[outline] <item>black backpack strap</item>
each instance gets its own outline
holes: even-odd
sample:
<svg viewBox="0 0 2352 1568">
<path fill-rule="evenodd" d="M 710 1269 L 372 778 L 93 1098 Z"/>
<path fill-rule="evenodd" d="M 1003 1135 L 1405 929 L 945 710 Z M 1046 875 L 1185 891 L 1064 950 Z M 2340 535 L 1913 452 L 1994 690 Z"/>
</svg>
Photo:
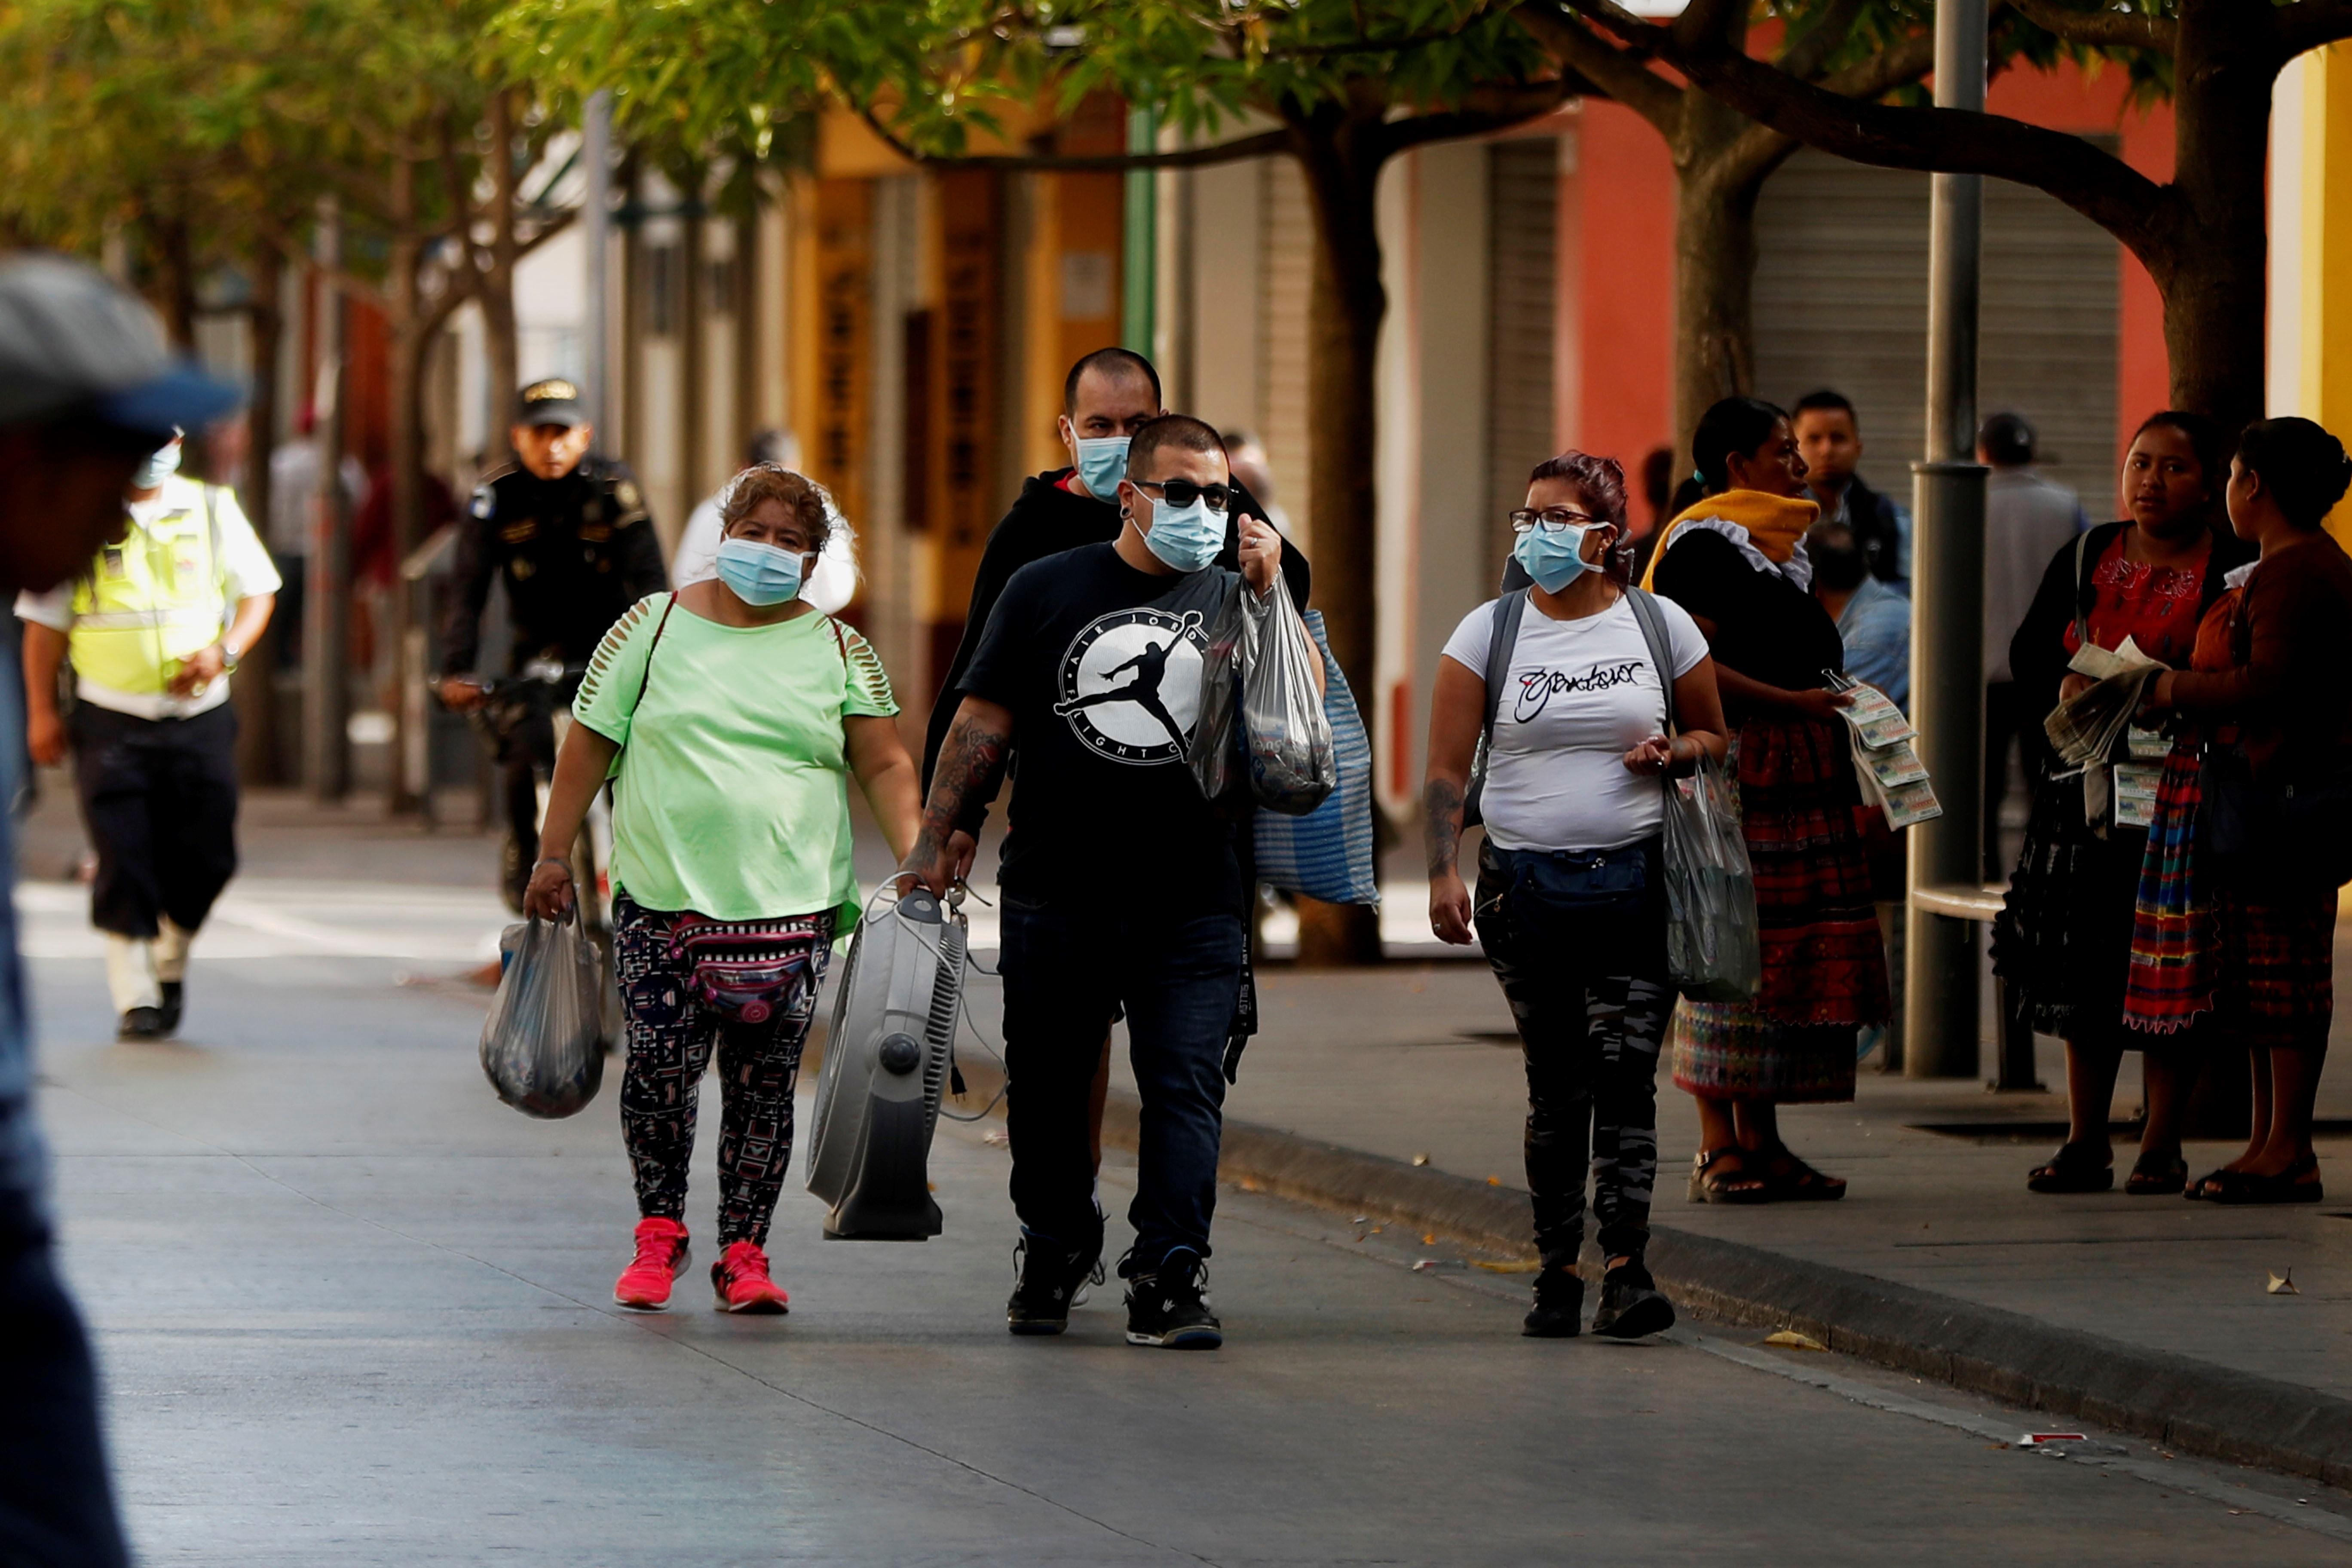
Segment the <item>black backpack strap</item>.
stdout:
<svg viewBox="0 0 2352 1568">
<path fill-rule="evenodd" d="M 1671 738 L 1677 732 L 1674 689 L 1675 679 L 1670 643 L 1663 616 L 1653 595 L 1638 586 L 1626 589 L 1632 608 L 1661 679 L 1665 714 L 1665 733 Z"/>
<path fill-rule="evenodd" d="M 630 711 L 633 725 L 636 711 L 640 708 L 649 682 L 653 658 L 670 614 L 677 602 L 677 595 L 673 592 L 669 595 L 648 648 L 647 658 L 642 673 L 639 691 Z"/>
<path fill-rule="evenodd" d="M 1510 660 L 1532 590 L 1522 587 L 1497 599 L 1486 670 L 1486 696 L 1482 728 L 1482 743 L 1489 750 L 1508 676 Z"/>
</svg>

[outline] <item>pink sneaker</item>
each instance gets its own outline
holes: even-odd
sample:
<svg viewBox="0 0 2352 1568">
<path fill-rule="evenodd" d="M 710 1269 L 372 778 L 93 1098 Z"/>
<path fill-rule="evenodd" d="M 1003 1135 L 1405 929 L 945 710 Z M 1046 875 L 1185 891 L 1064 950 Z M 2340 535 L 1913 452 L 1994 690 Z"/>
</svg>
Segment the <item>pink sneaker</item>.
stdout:
<svg viewBox="0 0 2352 1568">
<path fill-rule="evenodd" d="M 718 1310 L 755 1314 L 782 1314 L 788 1310 L 789 1295 L 772 1281 L 768 1258 L 759 1245 L 746 1240 L 730 1244 L 711 1270 Z"/>
<path fill-rule="evenodd" d="M 646 1217 L 635 1227 L 635 1259 L 618 1279 L 614 1291 L 616 1304 L 639 1310 L 659 1310 L 667 1306 L 677 1274 L 684 1268 L 688 1257 L 688 1233 L 681 1222 L 665 1217 Z"/>
</svg>

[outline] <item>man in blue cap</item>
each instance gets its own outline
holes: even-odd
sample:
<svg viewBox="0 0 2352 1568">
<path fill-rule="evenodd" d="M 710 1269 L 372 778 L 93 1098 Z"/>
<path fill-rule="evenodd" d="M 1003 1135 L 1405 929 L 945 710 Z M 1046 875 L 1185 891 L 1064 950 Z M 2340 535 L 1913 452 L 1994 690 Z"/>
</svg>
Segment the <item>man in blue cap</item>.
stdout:
<svg viewBox="0 0 2352 1568">
<path fill-rule="evenodd" d="M 232 410 L 238 395 L 171 355 L 152 310 L 90 268 L 61 258 L 30 254 L 0 258 L 0 590 L 48 590 L 86 567 L 123 523 L 123 496 L 136 468 L 179 428 L 199 429 Z M 46 1159 L 34 1121 L 29 1031 L 10 900 L 0 896 L 0 1390 L 7 1391 L 7 1418 L 0 1424 L 0 1562 L 26 1568 L 112 1568 L 128 1561 L 106 1471 L 91 1360 L 80 1321 L 55 1270 L 45 1194 Z M 21 725 L 20 691 L 0 689 L 0 723 Z M 9 817 L 0 812 L 0 865 L 15 866 Z M 0 779 L 0 799 L 13 798 L 15 780 Z M 13 769 L 14 751 L 0 748 L 0 768 Z"/>
</svg>

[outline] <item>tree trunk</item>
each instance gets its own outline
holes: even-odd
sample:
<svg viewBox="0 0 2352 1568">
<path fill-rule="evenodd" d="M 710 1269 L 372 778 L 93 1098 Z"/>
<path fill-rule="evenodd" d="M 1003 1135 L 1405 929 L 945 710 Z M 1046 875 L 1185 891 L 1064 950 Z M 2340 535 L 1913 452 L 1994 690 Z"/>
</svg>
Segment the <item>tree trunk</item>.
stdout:
<svg viewBox="0 0 2352 1568">
<path fill-rule="evenodd" d="M 1795 146 L 1788 142 L 1776 154 L 1759 158 L 1750 148 L 1751 122 L 1696 89 L 1686 90 L 1682 132 L 1672 148 L 1676 167 L 1675 436 L 1685 473 L 1693 466 L 1686 444 L 1707 406 L 1727 396 L 1753 395 L 1753 283 L 1758 257 L 1755 215 L 1764 183 Z"/>
<path fill-rule="evenodd" d="M 2167 246 L 2141 255 L 2162 295 L 2172 403 L 2216 418 L 2231 432 L 2263 416 L 2265 398 L 2267 255 L 2265 197 L 2273 89 L 2278 66 L 2256 30 L 2232 25 L 2239 19 L 2206 6 L 2183 9 L 2176 68 L 2176 215 Z"/>
<path fill-rule="evenodd" d="M 251 264 L 252 300 L 248 307 L 252 363 L 252 384 L 247 415 L 248 437 L 243 502 L 257 528 L 267 537 L 273 506 L 271 460 L 276 447 L 279 390 L 278 363 L 284 324 L 280 302 L 284 261 L 273 245 L 257 245 Z M 276 617 L 245 656 L 232 690 L 238 715 L 237 770 L 241 778 L 253 782 L 280 784 L 277 717 L 277 674 L 282 628 Z"/>
<path fill-rule="evenodd" d="M 491 181 L 489 264 L 479 282 L 491 393 L 496 406 L 506 407 L 520 388 L 519 332 L 514 300 L 514 279 L 520 250 L 516 231 L 520 197 L 510 98 L 505 90 L 491 94 L 487 114 L 489 135 L 488 170 Z"/>
<path fill-rule="evenodd" d="M 1295 118 L 1290 122 L 1294 153 L 1304 167 L 1317 240 L 1310 300 L 1309 373 L 1310 522 L 1317 603 L 1323 614 L 1333 654 L 1359 701 L 1378 707 L 1374 677 L 1377 621 L 1375 604 L 1377 400 L 1375 378 L 1379 333 L 1385 310 L 1376 208 L 1377 181 L 1389 152 L 1381 107 L 1374 105 Z M 1377 910 L 1368 906 L 1332 905 L 1299 900 L 1300 963 L 1323 967 L 1378 963 L 1381 955 Z"/>
<path fill-rule="evenodd" d="M 423 432 L 422 411 L 423 368 L 428 332 L 422 303 L 419 275 L 425 253 L 417 230 L 415 166 L 404 160 L 396 164 L 393 178 L 394 232 L 387 256 L 387 314 L 390 341 L 387 371 L 389 417 L 387 472 L 391 499 L 391 539 L 387 542 L 394 564 L 386 625 L 379 628 L 378 660 L 389 652 L 394 674 L 391 710 L 394 726 L 387 777 L 387 804 L 394 814 L 414 810 L 417 803 L 404 764 L 411 740 L 404 690 L 408 596 L 398 566 L 420 532 Z"/>
<path fill-rule="evenodd" d="M 703 199 L 709 174 L 696 165 L 688 171 L 680 193 L 680 238 L 677 270 L 675 329 L 677 334 L 678 447 L 676 470 L 681 478 L 680 510 L 691 508 L 705 491 L 704 449 L 708 416 L 708 339 L 705 319 L 705 237 Z"/>
<path fill-rule="evenodd" d="M 194 319 L 197 312 L 194 246 L 190 226 L 184 212 L 153 214 L 149 223 L 158 271 L 153 282 L 153 296 L 173 343 L 182 351 L 194 351 Z"/>
</svg>

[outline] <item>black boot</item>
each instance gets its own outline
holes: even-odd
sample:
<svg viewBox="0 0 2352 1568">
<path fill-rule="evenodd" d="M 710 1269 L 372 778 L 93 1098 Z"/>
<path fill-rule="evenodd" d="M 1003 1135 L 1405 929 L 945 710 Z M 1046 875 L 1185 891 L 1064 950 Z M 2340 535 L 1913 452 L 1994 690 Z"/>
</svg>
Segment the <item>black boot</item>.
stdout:
<svg viewBox="0 0 2352 1568">
<path fill-rule="evenodd" d="M 1634 1339 L 1663 1331 L 1674 1324 L 1676 1316 L 1669 1300 L 1658 1289 L 1642 1258 L 1637 1256 L 1604 1272 L 1601 1297 L 1592 1325 L 1594 1333 L 1618 1339 Z"/>
<path fill-rule="evenodd" d="M 156 1007 L 141 1006 L 129 1009 L 119 1019 L 117 1041 L 127 1042 L 154 1041 L 167 1037 L 171 1031 L 163 1010 Z"/>
<path fill-rule="evenodd" d="M 161 984 L 163 1028 L 166 1034 L 176 1032 L 182 1021 L 184 1011 L 184 982 L 163 981 Z"/>
<path fill-rule="evenodd" d="M 1523 1321 L 1523 1334 L 1528 1337 L 1565 1338 L 1578 1336 L 1581 1331 L 1581 1309 L 1584 1281 L 1573 1270 L 1565 1267 L 1547 1267 L 1537 1276 L 1534 1286 L 1534 1302 Z"/>
</svg>

